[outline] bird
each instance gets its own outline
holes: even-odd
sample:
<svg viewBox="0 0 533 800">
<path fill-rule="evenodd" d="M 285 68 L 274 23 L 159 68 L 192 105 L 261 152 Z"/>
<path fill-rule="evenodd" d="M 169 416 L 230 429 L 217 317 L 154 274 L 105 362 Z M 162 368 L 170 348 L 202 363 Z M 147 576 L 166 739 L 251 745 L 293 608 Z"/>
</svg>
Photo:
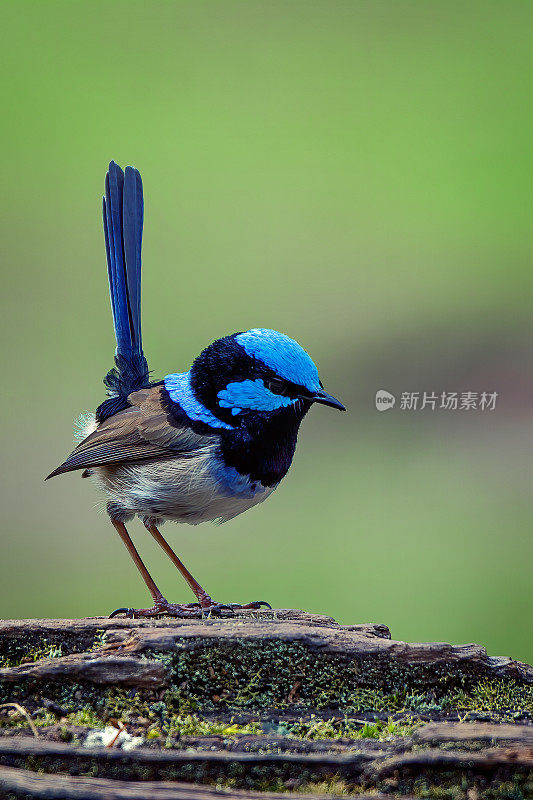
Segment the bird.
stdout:
<svg viewBox="0 0 533 800">
<path fill-rule="evenodd" d="M 103 380 L 108 396 L 85 420 L 79 442 L 69 457 L 45 478 L 80 470 L 83 477 L 91 477 L 107 498 L 107 513 L 150 591 L 153 606 L 141 609 L 122 607 L 110 614 L 132 617 L 220 615 L 240 609 L 271 608 L 264 600 L 241 604 L 216 602 L 192 576 L 158 529 L 167 521 L 196 525 L 205 521 L 225 522 L 267 499 L 277 487 L 291 466 L 300 425 L 312 405 L 320 404 L 344 411 L 344 404 L 324 390 L 315 363 L 304 349 L 291 337 L 270 328 L 255 328 L 223 336 L 205 347 L 187 371 L 167 374 L 163 380 L 152 380 L 143 350 L 141 330 L 141 251 L 144 213 L 143 189 L 140 171 L 128 165 L 124 171 L 112 160 L 106 173 L 103 203 L 103 223 L 112 314 L 116 341 L 114 364 Z M 190 603 L 170 603 L 153 580 L 128 533 L 126 524 L 137 516 L 184 577 L 197 600 Z"/>
</svg>

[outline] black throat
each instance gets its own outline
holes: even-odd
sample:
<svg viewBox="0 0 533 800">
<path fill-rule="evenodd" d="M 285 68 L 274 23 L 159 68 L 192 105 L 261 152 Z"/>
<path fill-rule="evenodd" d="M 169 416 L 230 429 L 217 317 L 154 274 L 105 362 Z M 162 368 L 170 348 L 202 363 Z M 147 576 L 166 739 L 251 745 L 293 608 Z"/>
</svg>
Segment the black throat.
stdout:
<svg viewBox="0 0 533 800">
<path fill-rule="evenodd" d="M 302 402 L 297 409 L 289 407 L 267 417 L 263 417 L 257 414 L 250 414 L 239 428 L 232 431 L 223 431 L 221 437 L 221 453 L 226 465 L 235 468 L 240 474 L 248 476 L 254 481 L 260 481 L 262 485 L 269 487 L 276 485 L 286 474 L 291 464 L 294 455 L 300 423 L 310 407 L 310 403 Z"/>
</svg>

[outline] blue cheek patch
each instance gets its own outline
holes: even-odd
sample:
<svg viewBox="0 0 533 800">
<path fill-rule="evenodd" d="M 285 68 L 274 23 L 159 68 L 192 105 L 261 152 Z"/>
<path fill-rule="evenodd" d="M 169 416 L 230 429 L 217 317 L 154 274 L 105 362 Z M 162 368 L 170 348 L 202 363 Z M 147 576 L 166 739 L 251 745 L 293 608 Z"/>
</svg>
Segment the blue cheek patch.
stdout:
<svg viewBox="0 0 533 800">
<path fill-rule="evenodd" d="M 218 391 L 219 405 L 224 408 L 232 409 L 232 414 L 235 415 L 246 409 L 257 411 L 274 411 L 289 406 L 295 402 L 293 398 L 277 395 L 269 391 L 265 386 L 263 380 L 259 379 L 253 380 L 247 379 L 240 382 L 229 383 L 224 390 Z"/>
<path fill-rule="evenodd" d="M 233 426 L 219 419 L 202 404 L 198 401 L 193 392 L 190 382 L 190 377 L 189 372 L 184 373 L 167 375 L 164 380 L 164 384 L 172 401 L 179 404 L 183 410 L 191 420 L 201 422 L 215 428 L 221 428 L 233 430 Z"/>
<path fill-rule="evenodd" d="M 257 359 L 272 370 L 283 379 L 304 387 L 311 392 L 317 392 L 320 388 L 320 383 L 317 368 L 309 355 L 297 342 L 286 335 L 270 329 L 252 329 L 246 332 L 236 335 L 235 339 L 250 357 Z"/>
</svg>

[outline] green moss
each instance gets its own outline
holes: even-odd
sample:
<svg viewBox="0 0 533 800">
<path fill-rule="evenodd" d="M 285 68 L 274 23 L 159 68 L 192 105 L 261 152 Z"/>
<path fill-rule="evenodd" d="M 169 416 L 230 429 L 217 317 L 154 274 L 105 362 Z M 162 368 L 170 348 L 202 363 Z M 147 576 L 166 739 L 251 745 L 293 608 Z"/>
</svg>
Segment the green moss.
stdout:
<svg viewBox="0 0 533 800">
<path fill-rule="evenodd" d="M 407 791 L 416 797 L 431 800 L 470 800 L 474 798 L 478 800 L 529 800 L 532 796 L 533 785 L 525 776 L 524 772 L 520 771 L 506 779 L 500 780 L 488 780 L 484 777 L 480 780 L 471 774 L 464 772 L 440 773 L 438 777 L 418 777 L 413 780 L 401 782 L 400 786 L 403 794 Z M 385 782 L 379 788 L 383 791 L 394 789 L 398 790 L 397 781 L 392 788 L 389 782 Z"/>
<path fill-rule="evenodd" d="M 284 726 L 286 734 L 292 737 L 302 739 L 337 739 L 341 738 L 356 739 L 364 739 L 368 738 L 384 740 L 394 736 L 409 736 L 421 723 L 410 718 L 406 718 L 400 721 L 394 721 L 391 717 L 386 721 L 366 722 L 362 725 L 358 722 L 346 718 L 342 720 L 331 719 L 327 720 L 312 715 L 309 720 L 289 724 Z"/>
<path fill-rule="evenodd" d="M 325 795 L 330 794 L 336 796 L 354 796 L 362 791 L 352 783 L 349 783 L 339 776 L 332 776 L 331 778 L 316 782 L 304 782 L 294 788 L 298 793 Z"/>
<path fill-rule="evenodd" d="M 243 712 L 259 715 L 273 710 L 310 711 L 340 711 L 346 716 L 359 712 L 424 714 L 459 709 L 468 712 L 489 712 L 500 718 L 512 719 L 514 714 L 533 714 L 533 690 L 510 679 L 482 678 L 465 668 L 451 670 L 447 664 L 420 664 L 407 666 L 389 658 L 357 658 L 318 651 L 302 644 L 277 641 L 234 641 L 216 645 L 199 639 L 192 648 L 191 643 L 178 640 L 175 652 L 149 653 L 150 658 L 164 663 L 170 673 L 171 685 L 157 694 L 149 690 L 105 688 L 88 684 L 3 684 L 0 688 L 0 702 L 16 699 L 23 704 L 30 698 L 34 708 L 40 696 L 55 700 L 70 714 L 94 712 L 94 721 L 76 724 L 99 725 L 112 717 L 128 722 L 143 717 L 167 735 L 171 729 L 182 730 L 187 724 L 182 720 L 197 719 L 204 714 Z M 50 657 L 63 651 L 56 643 L 46 643 L 25 653 L 26 658 Z M 92 646 L 99 647 L 105 643 L 105 631 L 99 631 L 91 640 Z M 39 697 L 33 695 L 38 687 Z"/>
<path fill-rule="evenodd" d="M 466 709 L 472 711 L 515 711 L 519 710 L 533 715 L 533 686 L 522 686 L 512 681 L 494 680 L 483 680 L 474 685 L 469 692 L 459 691 L 452 696 L 449 701 L 452 707 L 459 709 Z"/>
<path fill-rule="evenodd" d="M 360 711 L 393 712 L 406 709 L 422 713 L 442 710 L 453 706 L 454 698 L 472 698 L 472 704 L 481 707 L 484 694 L 493 698 L 491 708 L 510 708 L 531 710 L 531 691 L 508 679 L 493 679 L 490 692 L 488 679 L 480 681 L 475 675 L 450 669 L 444 664 L 422 664 L 408 667 L 389 659 L 364 658 L 356 659 L 342 655 L 316 652 L 301 644 L 280 642 L 233 642 L 228 645 L 204 646 L 200 641 L 194 650 L 183 646 L 175 654 L 163 656 L 171 672 L 173 683 L 164 700 L 173 707 L 195 711 L 199 709 L 213 710 L 222 707 L 254 711 L 269 708 L 303 707 L 317 709 L 341 709 L 347 713 Z"/>
<path fill-rule="evenodd" d="M 96 635 L 90 630 L 83 634 L 74 629 L 70 631 L 66 630 L 60 631 L 49 630 L 44 639 L 37 629 L 28 629 L 30 630 L 18 629 L 13 636 L 3 638 L 0 642 L 0 667 L 11 667 L 45 658 L 57 657 L 74 653 L 90 651 L 94 645 L 101 646 L 105 641 L 105 635 L 102 629 L 96 631 Z"/>
<path fill-rule="evenodd" d="M 94 651 L 99 648 L 104 646 L 107 642 L 108 635 L 106 629 L 97 629 L 95 635 L 93 643 L 90 649 Z"/>
<path fill-rule="evenodd" d="M 199 708 L 214 709 L 223 706 L 242 709 L 285 708 L 292 705 L 310 707 L 318 709 L 339 708 L 356 711 L 369 710 L 389 711 L 400 710 L 404 705 L 405 670 L 393 675 L 374 661 L 349 658 L 332 654 L 318 654 L 303 645 L 280 642 L 232 642 L 230 646 L 206 647 L 200 646 L 192 650 L 184 648 L 173 657 L 170 665 L 174 687 L 167 695 L 167 701 L 195 710 Z"/>
<path fill-rule="evenodd" d="M 102 717 L 95 713 L 95 711 L 88 705 L 86 705 L 78 711 L 67 714 L 66 719 L 69 724 L 93 728 L 100 728 L 104 727 L 106 723 Z"/>
<path fill-rule="evenodd" d="M 248 734 L 259 734 L 263 732 L 261 726 L 258 722 L 252 722 L 245 724 L 237 724 L 232 721 L 228 722 L 214 721 L 202 719 L 194 714 L 182 715 L 177 714 L 170 717 L 164 728 L 168 728 L 168 736 L 173 737 L 180 737 L 184 736 L 197 737 L 204 737 L 220 735 L 227 737 Z"/>
<path fill-rule="evenodd" d="M 51 659 L 61 657 L 63 654 L 61 643 L 48 643 L 46 639 L 43 639 L 41 644 L 20 652 L 15 651 L 14 655 L 0 654 L 0 668 L 19 666 L 24 663 L 32 663 L 45 658 Z"/>
</svg>

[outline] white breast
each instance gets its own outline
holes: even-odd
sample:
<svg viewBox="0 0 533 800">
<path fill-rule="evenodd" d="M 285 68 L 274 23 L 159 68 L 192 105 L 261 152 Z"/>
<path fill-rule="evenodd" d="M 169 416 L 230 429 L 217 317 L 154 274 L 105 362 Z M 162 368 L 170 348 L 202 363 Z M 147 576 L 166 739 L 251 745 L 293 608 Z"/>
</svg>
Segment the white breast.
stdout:
<svg viewBox="0 0 533 800">
<path fill-rule="evenodd" d="M 207 520 L 227 521 L 253 506 L 264 501 L 276 487 L 265 487 L 257 481 L 253 482 L 234 471 L 224 469 L 217 458 L 216 447 L 211 444 L 189 455 L 171 459 L 119 466 L 94 467 L 91 471 L 96 482 L 107 494 L 114 505 L 122 510 L 125 518 L 135 514 L 156 523 L 166 520 L 196 524 Z"/>
</svg>

